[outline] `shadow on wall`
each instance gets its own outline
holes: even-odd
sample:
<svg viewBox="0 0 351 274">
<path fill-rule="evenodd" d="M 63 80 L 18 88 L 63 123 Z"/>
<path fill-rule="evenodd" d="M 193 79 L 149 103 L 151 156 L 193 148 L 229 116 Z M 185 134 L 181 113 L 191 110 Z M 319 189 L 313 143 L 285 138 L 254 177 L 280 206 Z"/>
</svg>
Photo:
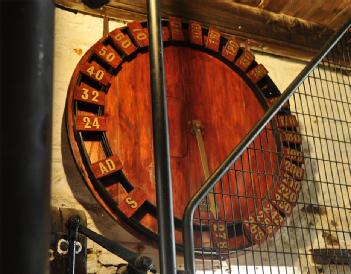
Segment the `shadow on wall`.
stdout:
<svg viewBox="0 0 351 274">
<path fill-rule="evenodd" d="M 157 264 L 158 258 L 157 250 L 151 247 L 145 245 L 121 227 L 98 203 L 86 185 L 81 174 L 79 173 L 78 168 L 74 160 L 70 146 L 66 126 L 65 116 L 63 116 L 61 130 L 61 147 L 62 159 L 65 175 L 69 186 L 75 198 L 84 208 L 86 210 L 89 228 L 93 230 L 135 252 L 152 257 L 154 263 Z M 95 224 L 96 230 L 94 227 Z"/>
<path fill-rule="evenodd" d="M 228 265 L 234 268 L 238 265 L 241 267 L 246 265 L 250 267 L 259 266 L 258 270 L 264 272 L 267 267 L 269 273 L 311 273 L 310 270 L 315 267 L 310 255 L 310 249 L 318 247 L 321 235 L 320 224 L 325 214 L 325 210 L 317 205 L 320 203 L 321 187 L 317 177 L 318 167 L 318 162 L 310 156 L 315 152 L 310 151 L 315 147 L 305 135 L 302 139 L 302 148 L 304 152 L 304 161 L 305 177 L 301 183 L 302 187 L 297 205 L 293 209 L 292 214 L 275 234 L 267 241 L 244 250 L 242 254 L 245 255 L 237 258 L 231 258 Z"/>
<path fill-rule="evenodd" d="M 311 256 L 307 256 L 312 248 L 318 247 L 318 231 L 315 229 L 317 225 L 315 221 L 322 219 L 319 215 L 323 213 L 321 209 L 318 206 L 318 197 L 321 190 L 321 187 L 317 179 L 315 174 L 318 170 L 318 162 L 310 156 L 315 153 L 313 144 L 306 136 L 302 135 L 302 149 L 304 156 L 304 166 L 305 174 L 299 199 L 298 204 L 294 209 L 293 214 L 287 225 L 292 227 L 286 229 L 289 239 L 285 239 L 287 247 L 297 252 L 292 255 L 293 259 L 293 265 L 303 273 L 311 271 L 310 268 L 314 268 L 314 264 Z M 303 123 L 300 121 L 300 128 Z M 299 131 L 306 131 L 301 129 L 301 127 Z"/>
</svg>

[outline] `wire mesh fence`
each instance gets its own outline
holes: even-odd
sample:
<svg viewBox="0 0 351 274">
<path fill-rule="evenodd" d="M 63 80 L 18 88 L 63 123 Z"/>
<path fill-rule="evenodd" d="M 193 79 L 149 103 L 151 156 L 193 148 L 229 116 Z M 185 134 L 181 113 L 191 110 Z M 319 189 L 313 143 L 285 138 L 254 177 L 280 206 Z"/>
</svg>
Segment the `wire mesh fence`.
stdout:
<svg viewBox="0 0 351 274">
<path fill-rule="evenodd" d="M 289 101 L 278 114 L 235 163 L 198 208 L 194 216 L 194 224 L 196 267 L 197 273 L 351 273 L 351 79 L 350 75 L 351 61 L 351 34 L 349 30 L 323 60 L 308 76 Z M 270 91 L 273 87 L 268 83 L 261 83 L 263 91 L 272 95 L 268 103 L 274 102 L 276 94 Z"/>
</svg>

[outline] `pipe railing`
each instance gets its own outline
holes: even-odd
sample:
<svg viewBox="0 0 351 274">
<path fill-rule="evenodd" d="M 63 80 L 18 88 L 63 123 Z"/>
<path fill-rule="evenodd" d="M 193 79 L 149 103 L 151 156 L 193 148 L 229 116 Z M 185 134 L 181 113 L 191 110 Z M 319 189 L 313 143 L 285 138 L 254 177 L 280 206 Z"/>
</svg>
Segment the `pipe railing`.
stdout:
<svg viewBox="0 0 351 274">
<path fill-rule="evenodd" d="M 322 60 L 341 38 L 344 34 L 351 26 L 351 19 L 341 27 L 341 29 L 330 38 L 320 51 L 306 66 L 297 76 L 292 83 L 288 86 L 279 99 L 265 114 L 257 124 L 235 148 L 223 162 L 205 182 L 196 194 L 192 198 L 189 202 L 185 210 L 183 217 L 183 231 L 184 253 L 185 272 L 189 274 L 195 274 L 194 236 L 193 231 L 193 219 L 195 210 L 201 202 L 208 194 L 233 164 L 244 152 L 259 134 L 263 131 L 266 126 L 280 110 L 293 94 L 309 74 Z"/>
<path fill-rule="evenodd" d="M 174 228 L 173 203 L 172 192 L 172 185 L 170 161 L 169 134 L 166 95 L 166 84 L 164 70 L 164 57 L 162 37 L 162 30 L 160 14 L 160 0 L 148 0 L 148 27 L 149 31 L 150 73 L 150 78 L 152 102 L 153 138 L 154 149 L 155 169 L 155 174 L 157 201 L 158 231 L 159 231 L 159 248 L 160 272 L 166 274 L 176 274 L 176 269 L 175 235 Z"/>
</svg>

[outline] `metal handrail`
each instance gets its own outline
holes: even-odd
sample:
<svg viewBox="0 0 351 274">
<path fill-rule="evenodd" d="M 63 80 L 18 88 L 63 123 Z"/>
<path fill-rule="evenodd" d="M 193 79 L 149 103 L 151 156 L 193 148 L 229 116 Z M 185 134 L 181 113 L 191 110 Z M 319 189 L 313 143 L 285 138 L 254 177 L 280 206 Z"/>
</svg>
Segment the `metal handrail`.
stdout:
<svg viewBox="0 0 351 274">
<path fill-rule="evenodd" d="M 185 210 L 183 217 L 183 231 L 184 253 L 184 264 L 185 272 L 190 274 L 195 274 L 194 238 L 193 227 L 193 218 L 195 210 L 200 203 L 229 169 L 232 164 L 236 161 L 279 111 L 309 74 L 322 60 L 341 38 L 344 34 L 351 26 L 351 19 L 349 19 L 347 23 L 342 26 L 339 31 L 334 34 L 326 43 L 319 52 L 305 67 L 285 90 L 275 104 L 268 110 L 257 124 L 233 150 L 223 162 L 205 182 L 196 194 L 192 198 L 189 202 Z"/>
</svg>

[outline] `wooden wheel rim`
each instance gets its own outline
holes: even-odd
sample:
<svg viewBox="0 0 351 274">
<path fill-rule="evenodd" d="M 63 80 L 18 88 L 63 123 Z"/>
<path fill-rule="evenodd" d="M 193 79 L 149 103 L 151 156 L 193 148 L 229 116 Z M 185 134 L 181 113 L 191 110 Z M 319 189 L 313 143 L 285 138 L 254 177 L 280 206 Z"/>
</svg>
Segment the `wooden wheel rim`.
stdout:
<svg viewBox="0 0 351 274">
<path fill-rule="evenodd" d="M 133 185 L 123 171 L 123 160 L 111 148 L 109 134 L 112 128 L 108 117 L 104 116 L 108 101 L 109 92 L 114 85 L 113 80 L 118 75 L 124 71 L 122 65 L 126 62 L 132 63 L 138 56 L 146 55 L 148 43 L 146 26 L 137 22 L 132 22 L 126 27 L 114 30 L 95 44 L 83 57 L 74 72 L 68 89 L 66 118 L 69 138 L 74 157 L 88 186 L 98 201 L 109 213 L 116 220 L 123 226 L 134 234 L 152 242 L 157 239 L 157 232 L 156 209 L 145 197 L 145 191 L 137 185 Z M 172 47 L 180 47 L 189 48 L 215 58 L 234 71 L 253 93 L 264 111 L 277 97 L 281 94 L 268 76 L 265 68 L 261 65 L 257 65 L 252 54 L 247 50 L 240 48 L 235 39 L 228 39 L 221 37 L 219 32 L 212 28 L 207 29 L 195 22 L 183 23 L 177 18 L 170 18 L 170 21 L 163 21 L 163 35 L 165 50 Z M 273 136 L 277 150 L 284 156 L 277 162 L 276 167 L 284 165 L 285 158 L 292 159 L 289 150 L 295 150 L 288 145 L 281 147 L 280 142 L 288 142 L 298 146 L 298 150 L 301 143 L 301 136 L 296 132 L 297 122 L 295 117 L 291 115 L 287 105 L 284 112 L 281 112 L 276 121 L 278 127 L 285 130 Z M 251 220 L 249 209 L 245 220 L 235 220 L 239 233 L 234 232 L 228 241 L 231 250 L 237 250 L 265 240 L 269 235 L 264 226 L 255 224 L 255 220 Z M 300 159 L 293 164 L 289 164 L 291 171 L 286 171 L 288 175 L 293 177 L 293 187 L 289 189 L 289 194 L 296 194 L 294 199 L 289 202 L 290 207 L 288 211 L 278 203 L 269 202 L 269 198 L 264 199 L 263 205 L 279 213 L 279 223 L 283 222 L 285 217 L 291 215 L 291 208 L 296 202 L 300 188 L 299 183 L 303 176 L 301 165 L 303 161 L 301 152 L 297 150 Z M 105 156 L 95 157 L 90 157 L 87 148 L 97 135 Z M 151 225 L 140 224 L 140 206 L 145 206 L 143 214 L 148 213 L 154 220 Z M 176 239 L 177 245 L 181 250 L 181 220 L 178 215 L 176 222 Z M 280 189 L 281 182 L 274 182 L 273 189 Z M 195 240 L 198 241 L 200 232 L 195 227 Z M 87 120 L 89 124 L 87 129 Z"/>
</svg>

